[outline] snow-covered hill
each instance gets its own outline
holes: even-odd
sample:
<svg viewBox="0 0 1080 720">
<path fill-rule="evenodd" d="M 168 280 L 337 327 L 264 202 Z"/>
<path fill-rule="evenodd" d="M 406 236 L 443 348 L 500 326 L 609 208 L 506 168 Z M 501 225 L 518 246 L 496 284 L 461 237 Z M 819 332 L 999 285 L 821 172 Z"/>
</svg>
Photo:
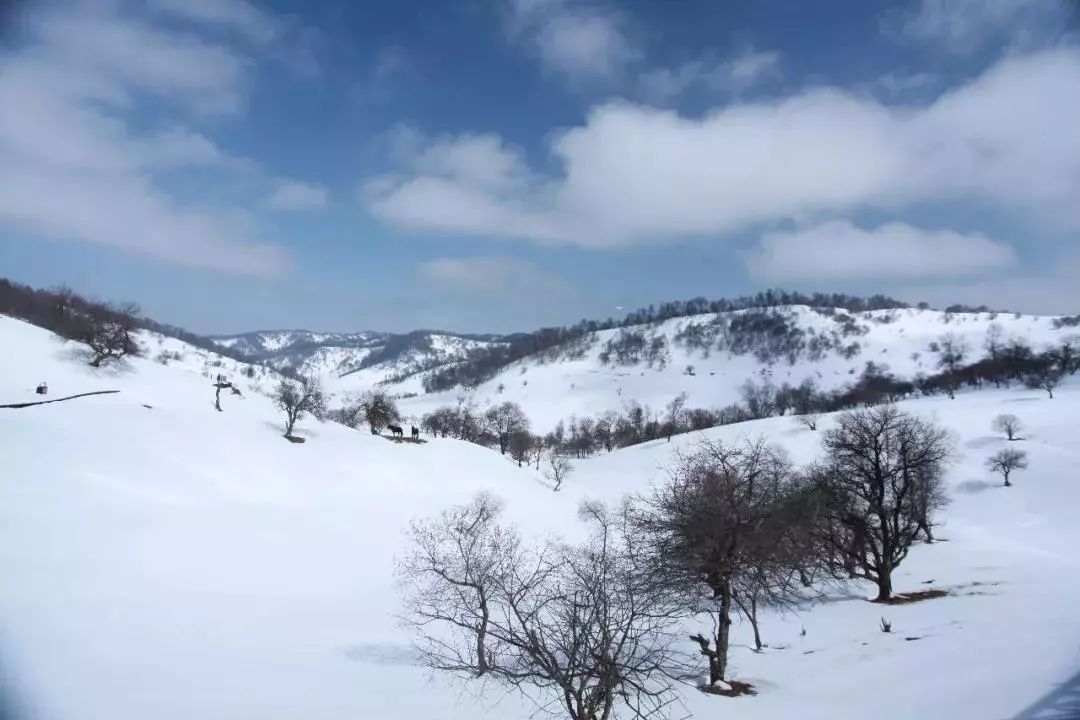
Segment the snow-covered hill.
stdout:
<svg viewBox="0 0 1080 720">
<path fill-rule="evenodd" d="M 308 442 L 297 446 L 281 439 L 281 414 L 259 391 L 274 375 L 252 378 L 167 338 L 145 358 L 94 371 L 67 345 L 42 329 L 0 315 L 0 403 L 34 400 L 33 386 L 48 380 L 52 397 L 107 388 L 121 392 L 0 413 L 0 651 L 3 655 L 3 691 L 46 720 L 306 718 L 532 718 L 535 706 L 494 686 L 431 684 L 411 659 L 408 637 L 394 621 L 399 608 L 391 571 L 409 520 L 464 501 L 483 488 L 503 498 L 509 518 L 529 536 L 580 534 L 575 510 L 583 497 L 615 501 L 662 478 L 674 451 L 690 449 L 698 434 L 644 444 L 578 462 L 561 493 L 552 493 L 540 477 L 481 447 L 446 439 L 404 446 L 336 425 L 303 420 L 298 429 Z M 1080 543 L 1075 514 L 1080 492 L 1073 470 L 1080 458 L 1080 386 L 1073 380 L 1054 394 L 1011 388 L 905 402 L 902 408 L 933 419 L 957 433 L 959 451 L 947 477 L 952 503 L 944 512 L 939 544 L 916 547 L 897 572 L 897 590 L 944 587 L 951 597 L 884 609 L 895 630 L 885 635 L 877 627 L 884 608 L 864 601 L 871 589 L 859 587 L 789 615 L 764 616 L 765 652 L 749 651 L 750 628 L 734 627 L 733 675 L 756 684 L 759 695 L 731 700 L 684 689 L 676 717 L 764 719 L 873 717 L 877 720 L 1012 718 L 1080 670 L 1080 566 L 1073 551 Z M 1005 443 L 989 431 L 989 419 L 1003 410 L 1022 417 L 1030 466 L 1007 490 L 985 474 L 983 459 Z M 783 417 L 710 429 L 703 436 L 728 440 L 762 433 L 802 463 L 818 453 L 818 436 Z M 225 412 L 214 412 L 207 370 L 220 366 L 240 375 L 245 398 L 224 397 Z M 896 337 L 912 338 L 927 316 L 913 315 Z M 933 326 L 911 341 L 912 348 L 937 333 Z M 533 412 L 558 414 L 533 396 Z M 180 354 L 162 364 L 154 359 L 157 350 Z M 1029 334 L 1051 323 L 1028 319 Z M 562 407 L 554 391 L 547 404 Z"/>
<path fill-rule="evenodd" d="M 595 415 L 636 402 L 658 411 L 683 391 L 691 407 L 721 407 L 740 400 L 740 386 L 750 379 L 795 385 L 810 377 L 825 391 L 853 382 L 869 361 L 905 379 L 937 373 L 939 354 L 933 349 L 945 334 L 952 334 L 968 349 L 966 363 L 986 356 L 985 339 L 990 326 L 1001 327 L 1003 344 L 1013 338 L 1025 341 L 1036 350 L 1080 331 L 1075 327 L 1055 325 L 1056 317 L 997 313 L 948 313 L 926 309 L 895 309 L 854 314 L 839 310 L 797 306 L 677 318 L 654 324 L 598 332 L 584 340 L 518 361 L 472 389 L 457 388 L 403 400 L 402 410 L 416 417 L 441 405 L 453 404 L 461 394 L 471 395 L 479 407 L 509 400 L 521 405 L 537 430 L 544 431 L 572 416 Z M 619 340 L 636 335 L 644 337 L 645 349 L 624 351 L 624 362 L 617 359 L 618 348 L 631 345 Z M 415 381 L 407 390 L 416 393 Z"/>
<path fill-rule="evenodd" d="M 425 331 L 400 334 L 373 332 L 343 333 L 319 333 L 303 330 L 258 331 L 236 335 L 210 337 L 212 342 L 279 370 L 319 377 L 330 394 L 342 396 L 367 390 L 379 384 L 393 383 L 397 394 L 422 391 L 420 373 L 426 370 L 462 360 L 472 351 L 490 346 L 499 340 L 494 336 L 471 336 Z"/>
<path fill-rule="evenodd" d="M 209 337 L 213 342 L 221 346 L 233 349 L 252 357 L 267 357 L 290 349 L 311 348 L 325 345 L 340 347 L 366 347 L 378 343 L 386 337 L 387 333 L 368 332 L 346 333 L 320 333 L 304 330 L 276 330 L 274 331 L 256 331 L 234 335 Z"/>
</svg>

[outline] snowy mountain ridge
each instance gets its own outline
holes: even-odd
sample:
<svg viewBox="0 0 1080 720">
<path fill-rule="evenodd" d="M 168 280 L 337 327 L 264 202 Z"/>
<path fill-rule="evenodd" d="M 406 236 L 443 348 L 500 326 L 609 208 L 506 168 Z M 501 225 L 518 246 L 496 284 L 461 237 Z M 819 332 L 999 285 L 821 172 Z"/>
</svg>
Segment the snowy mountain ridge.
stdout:
<svg viewBox="0 0 1080 720">
<path fill-rule="evenodd" d="M 221 347 L 230 349 L 252 360 L 284 372 L 320 377 L 331 391 L 361 391 L 382 382 L 401 379 L 418 372 L 449 363 L 461 361 L 472 351 L 499 343 L 499 336 L 458 334 L 421 330 L 408 333 L 391 333 L 368 331 L 349 333 L 323 333 L 304 330 L 282 330 L 278 331 L 260 331 L 224 336 L 209 336 L 209 340 Z"/>
<path fill-rule="evenodd" d="M 877 370 L 908 380 L 938 372 L 941 339 L 952 337 L 968 363 L 986 356 L 987 333 L 996 333 L 1001 343 L 1022 342 L 1037 351 L 1080 333 L 1075 318 L 986 311 L 967 312 L 901 307 L 854 312 L 841 308 L 800 305 L 777 305 L 694 314 L 574 334 L 542 349 L 513 358 L 515 343 L 527 343 L 532 336 L 475 336 L 423 331 L 397 335 L 385 333 L 315 333 L 308 331 L 268 331 L 213 338 L 216 343 L 244 353 L 275 369 L 318 376 L 330 393 L 341 401 L 378 386 L 398 397 L 400 407 L 414 423 L 424 414 L 467 397 L 481 409 L 508 400 L 520 405 L 537 430 L 545 431 L 570 418 L 621 410 L 631 402 L 658 410 L 684 392 L 689 407 L 718 408 L 738 402 L 745 382 L 797 385 L 808 380 L 824 391 L 837 390 L 855 381 L 871 362 Z"/>
</svg>

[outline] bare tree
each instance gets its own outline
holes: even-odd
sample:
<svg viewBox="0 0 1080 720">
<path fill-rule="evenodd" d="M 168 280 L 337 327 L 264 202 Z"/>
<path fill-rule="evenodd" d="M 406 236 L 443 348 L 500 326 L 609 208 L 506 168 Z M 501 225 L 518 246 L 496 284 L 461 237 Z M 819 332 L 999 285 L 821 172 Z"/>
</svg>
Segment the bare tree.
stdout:
<svg viewBox="0 0 1080 720">
<path fill-rule="evenodd" d="M 1063 378 L 1063 372 L 1049 363 L 1045 363 L 1040 367 L 1027 375 L 1024 381 L 1027 388 L 1034 389 L 1041 389 L 1047 391 L 1050 399 L 1053 399 L 1053 391 L 1060 383 Z"/>
<path fill-rule="evenodd" d="M 525 430 L 519 430 L 511 433 L 508 444 L 511 458 L 516 461 L 520 468 L 524 463 L 530 459 L 533 446 L 536 439 L 531 433 Z"/>
<path fill-rule="evenodd" d="M 313 377 L 303 377 L 300 382 L 283 379 L 276 388 L 273 397 L 277 405 L 286 415 L 285 438 L 293 439 L 292 432 L 295 424 L 309 414 L 318 419 L 322 419 L 326 412 L 326 403 L 324 394 L 317 379 Z"/>
<path fill-rule="evenodd" d="M 583 505 L 581 515 L 594 528 L 590 541 L 579 547 L 550 543 L 528 548 L 514 530 L 498 524 L 499 503 L 484 495 L 465 506 L 450 510 L 438 518 L 413 524 L 411 549 L 399 563 L 397 572 L 406 610 L 403 621 L 417 631 L 420 658 L 432 670 L 472 678 L 486 678 L 533 696 L 529 689 L 536 689 L 545 700 L 540 709 L 573 720 L 609 720 L 621 701 L 636 718 L 665 717 L 673 698 L 670 675 L 678 660 L 671 649 L 679 611 L 670 590 L 639 572 L 634 534 L 625 531 L 626 524 L 596 505 Z"/>
<path fill-rule="evenodd" d="M 957 374 L 963 363 L 970 348 L 964 339 L 954 333 L 950 332 L 943 335 L 938 339 L 939 354 L 938 365 L 944 372 L 946 383 L 946 389 L 950 398 L 955 398 L 955 390 L 958 384 Z"/>
<path fill-rule="evenodd" d="M 683 392 L 671 400 L 666 407 L 668 414 L 668 418 L 665 424 L 665 434 L 669 443 L 672 435 L 679 432 L 679 427 L 681 423 L 688 396 L 686 392 Z"/>
<path fill-rule="evenodd" d="M 838 426 L 825 433 L 823 443 L 827 456 L 825 462 L 814 470 L 824 502 L 819 532 L 822 541 L 830 550 L 828 560 L 833 570 L 875 582 L 878 587 L 878 603 L 892 598 L 892 573 L 906 557 L 910 547 L 920 530 L 929 533 L 934 514 L 944 501 L 942 486 L 944 469 L 953 452 L 954 442 L 946 430 L 907 414 L 890 404 L 843 414 L 838 419 Z"/>
<path fill-rule="evenodd" d="M 382 428 L 400 421 L 402 417 L 394 401 L 386 391 L 378 389 L 373 389 L 365 392 L 361 397 L 359 405 L 365 420 L 369 425 L 372 434 L 378 434 Z"/>
<path fill-rule="evenodd" d="M 529 431 L 529 422 L 524 412 L 518 404 L 507 401 L 500 404 L 493 406 L 486 411 L 484 418 L 489 430 L 498 438 L 501 454 L 505 454 L 508 449 L 511 435 L 517 431 Z"/>
<path fill-rule="evenodd" d="M 431 433 L 437 438 L 441 432 L 444 438 L 448 436 L 452 431 L 456 433 L 458 428 L 458 418 L 456 408 L 451 406 L 443 406 L 430 413 L 424 415 L 421 419 L 421 427 L 426 431 Z"/>
<path fill-rule="evenodd" d="M 93 354 L 89 364 L 96 368 L 109 361 L 118 360 L 126 356 L 137 356 L 141 354 L 141 349 L 135 338 L 137 327 L 138 306 L 129 303 L 118 307 L 99 305 L 92 305 L 80 316 L 72 321 L 71 338 L 88 345 Z"/>
<path fill-rule="evenodd" d="M 363 413 L 363 406 L 358 403 L 353 403 L 330 411 L 329 416 L 330 419 L 349 428 L 356 429 L 360 422 L 360 419 Z"/>
<path fill-rule="evenodd" d="M 472 395 L 462 393 L 458 396 L 453 418 L 455 424 L 454 429 L 456 436 L 460 439 L 471 442 L 477 442 L 483 433 L 482 419 L 477 413 L 476 404 Z"/>
<path fill-rule="evenodd" d="M 1004 486 L 1011 487 L 1010 474 L 1016 470 L 1022 470 L 1027 468 L 1027 453 L 1021 450 L 1011 449 L 1003 449 L 986 459 L 986 465 L 987 469 L 1003 476 Z"/>
<path fill-rule="evenodd" d="M 755 642 L 761 647 L 756 610 L 761 603 L 782 604 L 796 600 L 802 593 L 800 566 L 808 561 L 811 546 L 803 493 L 795 492 L 796 480 L 785 454 L 759 439 L 734 448 L 704 440 L 692 455 L 681 457 L 667 484 L 660 488 L 635 511 L 635 524 L 649 550 L 644 566 L 660 583 L 678 590 L 690 612 L 706 614 L 714 620 L 708 637 L 701 632 L 690 637 L 708 663 L 710 687 L 726 678 L 732 612 L 741 610 L 755 628 Z"/>
<path fill-rule="evenodd" d="M 1050 351 L 1051 355 L 1061 371 L 1073 375 L 1080 369 L 1080 335 L 1070 335 L 1062 340 L 1056 348 Z"/>
<path fill-rule="evenodd" d="M 537 471 L 540 471 L 543 460 L 546 456 L 546 451 L 548 448 L 547 441 L 544 436 L 537 435 L 532 438 L 531 454 L 527 461 L 530 464 L 534 464 Z"/>
<path fill-rule="evenodd" d="M 1009 441 L 1013 441 L 1019 439 L 1018 433 L 1023 430 L 1023 425 L 1020 419 L 1016 416 L 1012 414 L 998 414 L 992 421 L 991 427 L 995 431 L 1004 433 Z"/>
<path fill-rule="evenodd" d="M 759 419 L 772 416 L 776 411 L 776 387 L 767 380 L 758 385 L 752 379 L 748 379 L 739 389 L 746 407 L 752 419 Z"/>
<path fill-rule="evenodd" d="M 820 419 L 820 415 L 814 411 L 809 413 L 803 414 L 796 417 L 796 422 L 812 431 L 816 431 Z"/>
<path fill-rule="evenodd" d="M 994 322 L 988 326 L 984 340 L 983 345 L 989 359 L 996 364 L 1003 351 L 1005 344 L 1005 332 L 1000 323 Z M 995 370 L 992 377 L 995 387 L 1000 387 L 1001 381 L 1001 374 Z"/>
<path fill-rule="evenodd" d="M 546 453 L 546 465 L 544 473 L 545 478 L 553 483 L 553 490 L 557 492 L 561 489 L 562 484 L 573 469 L 573 465 L 568 457 L 560 453 L 559 448 L 555 446 L 550 446 Z"/>
</svg>

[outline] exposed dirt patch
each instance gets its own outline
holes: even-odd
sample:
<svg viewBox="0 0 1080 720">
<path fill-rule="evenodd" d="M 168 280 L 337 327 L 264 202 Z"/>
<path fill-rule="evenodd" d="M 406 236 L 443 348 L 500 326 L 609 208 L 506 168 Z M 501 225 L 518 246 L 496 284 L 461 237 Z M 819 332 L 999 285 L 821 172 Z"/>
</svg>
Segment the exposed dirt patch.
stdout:
<svg viewBox="0 0 1080 720">
<path fill-rule="evenodd" d="M 742 695 L 757 695 L 757 691 L 751 684 L 735 680 L 726 682 L 727 687 L 715 686 L 700 686 L 699 689 L 704 693 L 724 696 L 729 697 L 736 697 Z"/>
<path fill-rule="evenodd" d="M 902 605 L 937 598 L 948 596 L 949 591 L 941 589 L 930 589 L 914 592 L 897 594 L 888 600 L 879 603 L 889 605 Z"/>
</svg>

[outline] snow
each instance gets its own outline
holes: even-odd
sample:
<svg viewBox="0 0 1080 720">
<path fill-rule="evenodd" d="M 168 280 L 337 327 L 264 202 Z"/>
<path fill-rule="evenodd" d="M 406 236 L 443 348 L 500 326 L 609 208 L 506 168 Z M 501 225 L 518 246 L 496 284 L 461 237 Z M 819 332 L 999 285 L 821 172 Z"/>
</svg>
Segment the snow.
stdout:
<svg viewBox="0 0 1080 720">
<path fill-rule="evenodd" d="M 492 345 L 490 342 L 441 333 L 423 333 L 431 348 L 422 351 L 411 347 L 391 359 L 361 368 L 361 363 L 370 355 L 383 349 L 391 336 L 383 333 L 319 333 L 303 330 L 259 331 L 233 336 L 212 337 L 213 343 L 243 352 L 278 370 L 292 369 L 301 375 L 318 377 L 327 393 L 340 405 L 379 385 L 392 385 L 392 393 L 399 396 L 423 393 L 423 376 L 429 368 L 461 361 L 469 351 Z"/>
<path fill-rule="evenodd" d="M 741 401 L 739 387 L 749 379 L 795 384 L 812 377 L 823 390 L 838 388 L 855 380 L 869 360 L 884 366 L 902 379 L 937 372 L 937 355 L 928 347 L 946 333 L 953 333 L 968 345 L 970 361 L 985 355 L 983 344 L 988 327 L 995 322 L 1003 328 L 1005 338 L 1022 338 L 1038 349 L 1065 336 L 1078 333 L 1075 328 L 1054 329 L 1052 317 L 1001 313 L 946 313 L 912 308 L 853 314 L 855 319 L 867 329 L 867 334 L 845 338 L 846 342 L 859 342 L 863 350 L 849 361 L 832 351 L 818 362 L 803 358 L 793 366 L 782 360 L 764 367 L 751 355 L 734 355 L 713 350 L 707 358 L 698 350 L 686 349 L 674 340 L 679 331 L 689 323 L 705 323 L 717 316 L 712 314 L 672 319 L 648 326 L 634 326 L 667 340 L 671 357 L 665 368 L 604 364 L 598 359 L 605 343 L 619 334 L 619 330 L 600 331 L 582 359 L 547 361 L 533 356 L 512 364 L 470 393 L 480 409 L 504 401 L 518 402 L 532 422 L 534 431 L 546 432 L 572 416 L 596 416 L 607 410 L 621 411 L 632 400 L 658 411 L 683 391 L 688 394 L 688 407 L 721 407 Z M 417 418 L 441 405 L 453 405 L 465 391 L 457 389 L 402 400 L 401 410 Z M 799 328 L 821 334 L 837 330 L 837 322 L 805 306 L 787 308 Z M 685 373 L 688 365 L 694 365 L 694 376 Z"/>
<path fill-rule="evenodd" d="M 690 450 L 701 434 L 654 442 L 579 461 L 561 493 L 552 493 L 535 471 L 517 467 L 491 450 L 443 438 L 411 446 L 305 418 L 297 428 L 308 441 L 299 446 L 283 441 L 280 415 L 263 394 L 276 378 L 239 379 L 246 397 L 221 396 L 225 412 L 214 412 L 211 382 L 218 358 L 170 339 L 144 335 L 151 357 L 95 371 L 46 331 L 0 315 L 0 403 L 33 400 L 36 383 L 48 380 L 51 397 L 105 388 L 122 392 L 0 413 L 3 459 L 0 481 L 0 636 L 5 680 L 36 715 L 49 720 L 247 718 L 528 718 L 536 708 L 502 689 L 431 682 L 411 663 L 408 636 L 394 621 L 399 606 L 391 574 L 407 523 L 488 490 L 505 500 L 508 516 L 529 536 L 579 534 L 575 507 L 585 497 L 615 501 L 661 480 L 675 450 Z M 936 420 L 956 432 L 959 452 L 948 476 L 952 498 L 937 534 L 945 541 L 916 547 L 895 575 L 897 591 L 948 588 L 950 597 L 888 608 L 865 602 L 872 589 L 857 586 L 796 613 L 763 617 L 764 653 L 751 653 L 749 627 L 735 626 L 734 678 L 755 684 L 758 696 L 730 699 L 684 690 L 685 710 L 698 718 L 738 717 L 751 719 L 870 717 L 877 719 L 1012 718 L 1080 670 L 1080 580 L 1077 464 L 1080 459 L 1080 384 L 1071 380 L 1049 400 L 1043 392 L 1008 388 L 904 402 L 905 409 Z M 1006 490 L 981 467 L 985 457 L 1007 443 L 989 430 L 991 417 L 1007 410 L 1023 419 L 1030 464 Z M 705 437 L 727 440 L 763 433 L 801 462 L 816 456 L 819 436 L 783 417 L 707 430 Z M 1050 324 L 1032 321 L 1023 327 L 1036 343 L 1050 336 Z M 165 366 L 152 360 L 160 346 L 185 355 Z M 224 359 L 220 367 L 236 379 L 242 366 Z M 882 615 L 894 624 L 890 635 L 877 628 Z M 914 314 L 905 334 L 915 336 L 919 318 Z M 564 407 L 554 391 L 547 403 Z"/>
</svg>

